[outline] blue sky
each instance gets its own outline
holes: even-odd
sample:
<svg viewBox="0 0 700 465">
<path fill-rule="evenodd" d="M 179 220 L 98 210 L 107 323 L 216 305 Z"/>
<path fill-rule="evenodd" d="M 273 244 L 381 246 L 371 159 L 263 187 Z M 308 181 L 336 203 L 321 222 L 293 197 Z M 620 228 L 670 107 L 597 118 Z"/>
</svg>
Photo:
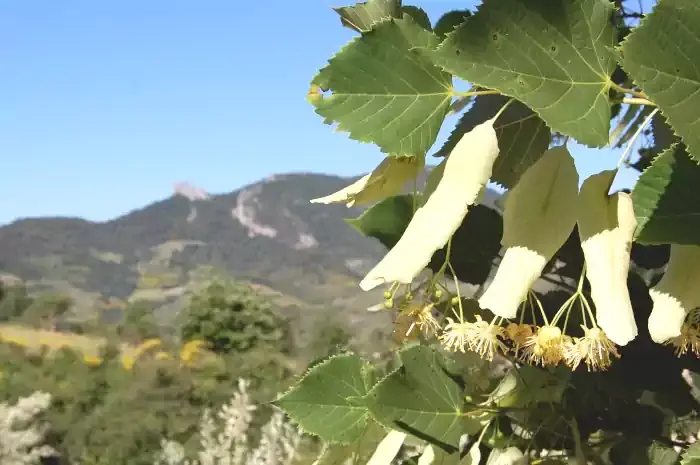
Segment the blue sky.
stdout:
<svg viewBox="0 0 700 465">
<path fill-rule="evenodd" d="M 78 216 L 101 222 L 170 195 L 174 183 L 185 180 L 212 193 L 227 192 L 276 172 L 305 171 L 353 175 L 371 170 L 383 158 L 378 149 L 352 140 L 326 126 L 304 99 L 311 78 L 341 46 L 353 37 L 353 32 L 341 26 L 331 7 L 351 2 L 322 0 L 245 2 L 233 0 L 74 0 L 59 2 L 48 0 L 5 0 L 0 3 L 0 145 L 2 168 L 0 224 L 32 216 Z M 616 166 L 619 153 L 573 148 L 581 177 Z M 434 22 L 441 13 L 465 6 L 465 1 L 420 0 Z M 618 187 L 630 186 L 635 178 L 634 171 L 618 175 Z M 447 120 L 439 142 L 450 132 L 455 119 Z"/>
</svg>

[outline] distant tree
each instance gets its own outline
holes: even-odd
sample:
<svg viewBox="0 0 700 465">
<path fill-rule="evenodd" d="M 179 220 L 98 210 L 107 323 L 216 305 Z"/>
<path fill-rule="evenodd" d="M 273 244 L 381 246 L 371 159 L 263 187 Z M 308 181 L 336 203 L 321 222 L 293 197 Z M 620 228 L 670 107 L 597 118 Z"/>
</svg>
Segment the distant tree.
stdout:
<svg viewBox="0 0 700 465">
<path fill-rule="evenodd" d="M 21 284 L 16 284 L 8 285 L 0 283 L 0 321 L 9 321 L 22 316 L 22 315 L 31 305 L 33 300 L 28 294 L 25 286 Z"/>
<path fill-rule="evenodd" d="M 74 303 L 73 299 L 69 296 L 56 292 L 46 292 L 35 298 L 29 307 L 23 312 L 22 319 L 27 323 L 37 326 L 43 326 L 52 330 L 56 330 L 56 324 L 58 319 L 69 311 Z"/>
<path fill-rule="evenodd" d="M 310 353 L 313 358 L 324 358 L 341 352 L 351 348 L 350 345 L 352 335 L 343 327 L 342 322 L 335 320 L 323 320 L 316 324 L 313 332 L 315 336 L 310 345 Z"/>
<path fill-rule="evenodd" d="M 117 333 L 121 338 L 130 342 L 138 343 L 146 339 L 158 337 L 160 333 L 159 327 L 154 315 L 154 307 L 152 303 L 148 301 L 140 300 L 132 303 L 124 310 L 124 314 L 122 319 L 117 326 Z"/>
<path fill-rule="evenodd" d="M 184 309 L 184 320 L 181 327 L 180 337 L 184 340 L 200 339 L 207 342 L 210 349 L 218 353 L 245 352 L 257 347 L 272 346 L 278 349 L 287 350 L 286 343 L 288 334 L 286 323 L 273 312 L 270 302 L 256 293 L 249 285 L 220 277 L 215 277 L 200 290 L 192 294 Z"/>
<path fill-rule="evenodd" d="M 51 395 L 44 392 L 34 392 L 30 396 L 21 398 L 13 405 L 6 403 L 0 403 L 0 462 L 4 465 L 40 465 L 43 458 L 54 456 L 55 450 L 43 442 L 49 430 L 49 425 L 41 420 L 40 415 L 49 408 L 51 401 Z"/>
</svg>

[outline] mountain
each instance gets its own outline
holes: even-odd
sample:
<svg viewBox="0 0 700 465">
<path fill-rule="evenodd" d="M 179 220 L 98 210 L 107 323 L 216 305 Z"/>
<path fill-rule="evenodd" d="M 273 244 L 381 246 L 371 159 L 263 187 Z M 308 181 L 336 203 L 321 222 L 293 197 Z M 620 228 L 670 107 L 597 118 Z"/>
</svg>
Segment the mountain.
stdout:
<svg viewBox="0 0 700 465">
<path fill-rule="evenodd" d="M 127 300 L 145 299 L 162 303 L 164 315 L 175 314 L 182 296 L 204 266 L 214 266 L 255 284 L 261 291 L 272 295 L 290 312 L 321 315 L 340 310 L 349 320 L 359 322 L 362 317 L 386 320 L 386 316 L 367 316 L 366 308 L 381 301 L 382 288 L 368 294 L 360 291 L 356 283 L 386 252 L 378 241 L 364 237 L 345 223 L 343 219 L 359 216 L 363 209 L 334 205 L 310 204 L 309 200 L 336 191 L 357 179 L 308 173 L 274 175 L 228 194 L 210 195 L 178 185 L 173 196 L 106 222 L 92 222 L 77 218 L 47 218 L 21 219 L 0 228 L 0 273 L 20 278 L 33 290 L 55 289 L 70 294 L 76 303 L 76 312 L 84 314 L 102 308 L 120 308 Z M 490 191 L 485 203 L 493 202 L 500 195 Z"/>
</svg>

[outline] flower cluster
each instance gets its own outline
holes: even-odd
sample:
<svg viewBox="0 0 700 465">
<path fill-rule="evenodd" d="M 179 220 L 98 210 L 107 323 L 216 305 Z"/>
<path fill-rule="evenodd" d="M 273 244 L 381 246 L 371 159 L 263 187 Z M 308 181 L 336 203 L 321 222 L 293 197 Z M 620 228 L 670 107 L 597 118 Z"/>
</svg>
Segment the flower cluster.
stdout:
<svg viewBox="0 0 700 465">
<path fill-rule="evenodd" d="M 599 371 L 607 369 L 615 358 L 620 357 L 616 346 L 598 326 L 588 328 L 583 326 L 584 333 L 583 337 L 572 337 L 563 333 L 559 327 L 550 323 L 540 326 L 512 322 L 502 327 L 497 316 L 492 322 L 487 322 L 477 315 L 474 321 L 458 321 L 448 318 L 449 321 L 439 339 L 447 350 L 464 352 L 468 350 L 474 351 L 487 360 L 492 360 L 496 354 L 506 355 L 511 354 L 521 362 L 543 366 L 556 366 L 563 363 L 575 370 L 581 363 L 585 364 L 589 371 Z"/>
<path fill-rule="evenodd" d="M 516 308 L 516 316 L 520 315 L 519 323 L 495 314 L 490 322 L 477 313 L 472 320 L 464 317 L 463 302 L 459 293 L 446 302 L 442 298 L 444 293 L 437 282 L 438 272 L 433 278 L 414 288 L 408 285 L 404 294 L 397 297 L 401 284 L 396 281 L 384 294 L 384 308 L 397 310 L 394 333 L 396 341 L 400 343 L 421 337 L 429 338 L 435 336 L 447 351 L 474 352 L 484 359 L 491 361 L 496 355 L 511 356 L 523 363 L 542 366 L 557 366 L 562 363 L 574 370 L 583 364 L 590 371 L 605 371 L 616 358 L 620 358 L 617 346 L 599 325 L 590 304 L 582 291 L 585 274 L 584 268 L 577 289 L 549 320 L 536 294 L 529 289 L 525 300 Z M 698 312 L 698 322 L 686 325 L 682 337 L 671 340 L 684 354 L 689 349 L 697 352 L 700 348 L 700 312 Z M 570 314 L 576 303 L 580 304 L 582 320 L 582 335 L 575 338 L 565 333 Z M 442 315 L 435 309 L 441 301 L 448 304 L 450 314 Z M 524 323 L 524 314 L 532 313 L 532 324 Z"/>
<path fill-rule="evenodd" d="M 411 215 L 399 239 L 359 283 L 365 292 L 387 283 L 393 283 L 386 306 L 398 309 L 396 336 L 401 341 L 435 333 L 449 350 L 471 350 L 490 360 L 497 353 L 511 352 L 525 362 L 545 366 L 563 363 L 575 368 L 584 363 L 589 370 L 605 370 L 619 355 L 616 346 L 625 346 L 637 337 L 638 329 L 627 284 L 632 246 L 638 226 L 632 196 L 625 192 L 610 192 L 618 170 L 605 170 L 587 177 L 582 184 L 566 142 L 550 147 L 509 186 L 503 207 L 502 259 L 490 284 L 478 300 L 478 306 L 496 316 L 490 323 L 480 318 L 467 322 L 460 311 L 443 322 L 436 319 L 431 292 L 445 270 L 444 265 L 431 283 L 425 299 L 411 300 L 410 288 L 416 278 L 432 261 L 436 252 L 446 246 L 448 266 L 452 238 L 471 209 L 480 203 L 486 185 L 492 177 L 500 155 L 499 139 L 493 124 L 513 100 L 509 100 L 492 118 L 477 125 L 461 136 L 448 155 L 430 174 L 421 193 L 414 188 Z M 649 290 L 653 308 L 648 321 L 649 334 L 656 343 L 676 346 L 677 354 L 700 353 L 700 330 L 697 323 L 685 323 L 687 315 L 700 304 L 700 245 L 672 244 L 669 262 L 662 280 Z M 576 228 L 585 264 L 577 292 L 550 322 L 544 316 L 542 325 L 524 326 L 522 316 L 517 324 L 519 309 L 532 293 L 532 287 Z M 381 202 L 399 194 L 424 169 L 424 157 L 391 154 L 371 173 L 338 192 L 311 201 L 315 203 L 344 203 L 348 206 Z M 580 299 L 584 315 L 583 334 L 577 338 L 565 334 L 571 303 Z M 398 307 L 394 305 L 395 289 L 402 284 L 410 289 Z M 595 308 L 595 315 L 581 293 L 584 278 L 588 281 L 590 298 Z M 561 327 L 556 324 L 561 317 L 565 323 Z"/>
<path fill-rule="evenodd" d="M 387 309 L 396 309 L 398 312 L 394 321 L 394 337 L 397 342 L 401 342 L 418 338 L 421 334 L 426 337 L 434 336 L 442 329 L 436 318 L 435 302 L 442 298 L 443 292 L 439 289 L 435 289 L 433 284 L 423 291 L 418 291 L 419 299 L 416 295 L 416 290 L 407 289 L 406 293 L 397 299 L 396 295 L 400 287 L 399 283 L 395 283 L 384 295 L 385 301 L 383 306 Z"/>
<path fill-rule="evenodd" d="M 690 352 L 700 357 L 700 308 L 690 313 L 682 325 L 680 330 L 680 334 L 667 340 L 664 344 L 673 346 L 677 356 L 687 355 Z"/>
</svg>

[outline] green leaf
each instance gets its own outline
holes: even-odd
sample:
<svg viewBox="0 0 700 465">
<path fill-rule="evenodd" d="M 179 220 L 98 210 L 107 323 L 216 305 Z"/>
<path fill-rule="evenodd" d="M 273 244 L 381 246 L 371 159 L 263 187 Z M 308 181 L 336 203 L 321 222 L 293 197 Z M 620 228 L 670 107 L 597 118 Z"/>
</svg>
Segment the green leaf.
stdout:
<svg viewBox="0 0 700 465">
<path fill-rule="evenodd" d="M 690 153 L 696 161 L 700 162 L 700 69 L 697 64 L 700 53 L 700 4 L 695 0 L 664 0 L 657 3 L 652 11 L 629 35 L 622 44 L 623 66 L 634 80 L 660 109 L 671 125 L 682 138 Z"/>
<path fill-rule="evenodd" d="M 378 445 L 387 433 L 376 421 L 370 419 L 362 434 L 359 438 L 348 445 L 340 444 L 325 444 L 323 449 L 313 465 L 344 465 L 350 460 L 355 464 L 360 464 L 367 463 Z"/>
<path fill-rule="evenodd" d="M 619 443 L 610 449 L 610 460 L 616 465 L 637 465 L 641 464 L 650 465 L 674 465 L 678 463 L 679 454 L 671 447 L 659 442 L 655 442 L 636 437 L 626 437 Z"/>
<path fill-rule="evenodd" d="M 562 397 L 569 384 L 571 371 L 563 366 L 550 371 L 530 365 L 524 365 L 520 367 L 512 369 L 501 381 L 496 389 L 490 395 L 489 400 L 500 407 L 524 407 L 543 402 L 554 403 L 561 402 Z"/>
<path fill-rule="evenodd" d="M 401 352 L 402 366 L 382 380 L 373 388 L 366 400 L 372 415 L 381 423 L 393 429 L 399 429 L 438 446 L 449 453 L 458 449 L 459 440 L 465 428 L 465 421 L 462 412 L 463 403 L 461 386 L 449 375 L 451 367 L 443 356 L 428 346 L 413 346 Z"/>
<path fill-rule="evenodd" d="M 689 157 L 683 144 L 675 144 L 658 156 L 642 174 L 634 188 L 632 195 L 637 223 L 636 240 L 643 244 L 677 244 L 700 245 L 700 204 L 698 200 L 700 196 L 700 166 Z"/>
<path fill-rule="evenodd" d="M 654 143 L 654 147 L 652 151 L 653 155 L 658 155 L 676 143 L 681 142 L 680 138 L 674 134 L 673 129 L 668 123 L 667 121 L 661 114 L 657 113 L 652 119 L 651 126 L 653 133 Z"/>
<path fill-rule="evenodd" d="M 438 40 L 436 36 L 419 25 L 407 14 L 401 19 L 386 20 L 375 25 L 372 30 L 353 40 L 329 61 L 329 65 L 322 69 L 312 81 L 312 85 L 333 92 L 329 97 L 312 92 L 309 100 L 328 125 L 337 121 L 339 130 L 348 132 L 351 138 L 363 142 L 372 142 L 378 145 L 383 152 L 411 156 L 423 156 L 434 142 L 452 100 L 452 84 L 450 75 L 442 71 L 414 49 L 435 46 Z"/>
<path fill-rule="evenodd" d="M 362 234 L 366 236 L 376 238 L 386 247 L 390 249 L 398 242 L 403 232 L 407 227 L 413 215 L 413 210 L 414 198 L 412 194 L 406 194 L 390 197 L 378 202 L 366 210 L 358 217 L 354 219 L 345 219 L 345 221 Z"/>
<path fill-rule="evenodd" d="M 451 453 L 448 453 L 439 448 L 432 447 L 432 451 L 434 455 L 434 458 L 430 465 L 478 465 L 478 463 L 473 463 L 470 456 L 468 454 L 462 458 L 459 451 Z M 427 448 L 424 451 L 426 454 Z M 410 460 L 406 462 L 411 463 Z M 420 464 L 420 458 L 418 462 Z"/>
<path fill-rule="evenodd" d="M 681 465 L 700 465 L 700 442 L 696 442 L 688 447 L 683 453 L 682 456 Z"/>
<path fill-rule="evenodd" d="M 651 123 L 651 128 L 653 135 L 653 145 L 649 148 L 640 150 L 640 159 L 630 166 L 640 171 L 644 171 L 656 157 L 672 145 L 681 141 L 680 137 L 674 134 L 673 130 L 666 120 L 658 111 L 652 118 Z M 643 110 L 649 113 L 653 109 L 646 105 Z M 647 117 L 643 115 L 642 119 Z"/>
<path fill-rule="evenodd" d="M 295 386 L 279 397 L 275 402 L 282 409 L 307 432 L 332 443 L 349 444 L 359 439 L 364 433 L 368 425 L 368 411 L 359 399 L 365 396 L 371 388 L 369 372 L 373 370 L 372 365 L 353 354 L 348 353 L 332 357 L 311 369 Z"/>
<path fill-rule="evenodd" d="M 343 26 L 353 29 L 359 32 L 365 32 L 370 30 L 374 24 L 388 18 L 396 18 L 400 17 L 401 7 L 401 0 L 370 0 L 367 2 L 360 2 L 353 6 L 334 8 L 334 10 L 340 15 Z"/>
<path fill-rule="evenodd" d="M 454 30 L 458 26 L 464 22 L 467 18 L 471 16 L 471 12 L 468 10 L 454 10 L 444 14 L 444 15 L 439 18 L 434 27 L 433 30 L 438 37 L 442 40 L 448 34 Z"/>
<path fill-rule="evenodd" d="M 494 164 L 491 180 L 507 188 L 513 187 L 521 175 L 542 156 L 549 146 L 551 138 L 551 132 L 542 119 L 526 106 L 518 102 L 513 102 L 503 112 L 493 125 L 497 135 L 500 153 Z M 445 156 L 449 154 L 464 134 L 470 131 L 479 124 L 495 116 L 509 98 L 499 95 L 484 95 L 476 98 L 473 107 L 463 115 L 443 146 L 434 156 Z"/>
<path fill-rule="evenodd" d="M 421 8 L 414 6 L 410 5 L 406 5 L 402 7 L 403 14 L 408 14 L 420 26 L 428 31 L 432 31 L 432 27 L 430 19 L 427 13 Z"/>
<path fill-rule="evenodd" d="M 500 241 L 503 229 L 501 214 L 484 205 L 476 205 L 471 207 L 462 223 L 453 235 L 450 260 L 459 280 L 466 283 L 481 284 L 486 281 L 491 271 L 493 260 L 500 250 Z M 355 219 L 345 219 L 348 223 L 365 236 L 376 238 L 389 250 L 398 242 L 413 216 L 413 198 L 410 193 L 385 199 L 372 206 Z M 434 253 L 428 268 L 436 272 L 442 267 L 446 257 L 446 246 Z M 432 171 L 438 170 L 440 165 Z"/>
<path fill-rule="evenodd" d="M 504 94 L 519 99 L 537 112 L 554 131 L 569 135 L 585 145 L 601 147 L 608 143 L 611 111 L 607 92 L 610 86 L 610 77 L 615 68 L 615 31 L 610 20 L 614 8 L 613 3 L 606 0 L 485 0 L 477 12 L 448 36 L 436 50 L 428 53 L 447 71 L 473 84 L 498 90 Z"/>
</svg>

